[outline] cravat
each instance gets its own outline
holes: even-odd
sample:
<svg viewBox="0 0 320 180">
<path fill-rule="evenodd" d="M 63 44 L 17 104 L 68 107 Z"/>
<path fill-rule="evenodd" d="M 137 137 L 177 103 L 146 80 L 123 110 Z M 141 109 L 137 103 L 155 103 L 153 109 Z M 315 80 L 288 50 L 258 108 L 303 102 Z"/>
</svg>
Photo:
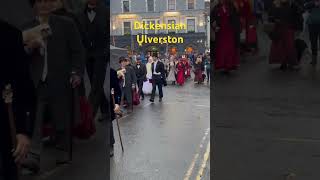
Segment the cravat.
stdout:
<svg viewBox="0 0 320 180">
<path fill-rule="evenodd" d="M 45 47 L 41 49 L 43 50 L 42 54 L 43 52 L 44 62 L 44 66 L 41 80 L 44 81 L 46 80 L 48 72 L 48 57 L 47 53 L 48 55 L 47 50 L 47 42 L 45 42 Z"/>
</svg>

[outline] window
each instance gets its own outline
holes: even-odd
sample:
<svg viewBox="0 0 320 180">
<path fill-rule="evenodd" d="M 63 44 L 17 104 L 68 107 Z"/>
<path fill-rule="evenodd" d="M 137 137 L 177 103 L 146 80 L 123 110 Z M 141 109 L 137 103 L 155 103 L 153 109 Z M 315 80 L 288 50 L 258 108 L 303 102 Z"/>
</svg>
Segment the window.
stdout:
<svg viewBox="0 0 320 180">
<path fill-rule="evenodd" d="M 154 4 L 154 0 L 147 0 L 147 11 L 149 12 L 153 12 L 154 10 L 154 6 L 155 8 Z"/>
<path fill-rule="evenodd" d="M 176 24 L 176 21 L 174 20 L 168 20 L 168 26 L 170 24 L 171 27 L 173 27 L 171 26 Z M 168 33 L 170 33 L 171 34 L 176 32 L 176 30 L 171 28 L 171 29 L 168 28 Z"/>
<path fill-rule="evenodd" d="M 195 32 L 195 19 L 187 19 L 187 32 Z"/>
<path fill-rule="evenodd" d="M 124 22 L 123 25 L 123 34 L 126 35 L 131 35 L 131 22 Z"/>
<path fill-rule="evenodd" d="M 123 12 L 130 12 L 130 5 L 129 0 L 123 0 Z"/>
<path fill-rule="evenodd" d="M 205 4 L 205 9 L 210 9 L 210 2 L 206 1 Z"/>
<path fill-rule="evenodd" d="M 156 34 L 157 31 L 154 29 L 143 29 L 143 34 Z M 147 24 L 148 27 L 151 27 L 148 25 L 152 24 L 155 24 L 156 22 L 156 20 L 143 20 L 142 24 L 143 22 L 143 24 Z M 158 19 L 157 21 L 158 25 L 160 21 Z"/>
<path fill-rule="evenodd" d="M 148 34 L 155 34 L 155 30 L 154 29 L 152 30 L 151 29 L 147 30 L 148 32 Z M 155 24 L 155 21 L 153 20 L 151 21 L 147 21 L 147 24 Z"/>
<path fill-rule="evenodd" d="M 176 10 L 176 0 L 168 0 L 168 10 Z"/>
<path fill-rule="evenodd" d="M 187 9 L 190 10 L 195 9 L 195 0 L 187 0 Z"/>
<path fill-rule="evenodd" d="M 147 34 L 147 30 L 144 28 L 142 30 L 143 35 L 144 34 Z M 145 24 L 147 24 L 147 21 L 144 20 L 142 21 L 143 27 L 145 27 Z"/>
</svg>

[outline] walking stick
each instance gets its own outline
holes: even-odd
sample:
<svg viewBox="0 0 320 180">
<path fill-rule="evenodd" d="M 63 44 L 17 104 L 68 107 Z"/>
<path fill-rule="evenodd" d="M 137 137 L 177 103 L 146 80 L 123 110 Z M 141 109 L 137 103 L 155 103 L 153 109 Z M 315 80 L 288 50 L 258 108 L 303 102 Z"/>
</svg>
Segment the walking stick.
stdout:
<svg viewBox="0 0 320 180">
<path fill-rule="evenodd" d="M 70 125 L 69 144 L 69 160 L 72 161 L 73 159 L 73 129 L 75 117 L 75 101 L 76 97 L 75 88 L 72 88 L 71 109 L 71 116 Z"/>
<path fill-rule="evenodd" d="M 10 84 L 9 84 L 5 86 L 5 90 L 3 92 L 3 98 L 7 107 L 8 114 L 9 120 L 10 129 L 11 135 L 11 139 L 12 145 L 15 149 L 16 145 L 16 128 L 14 118 L 13 110 L 12 108 L 13 92 Z"/>
<path fill-rule="evenodd" d="M 15 149 L 17 145 L 16 135 L 16 125 L 15 123 L 13 110 L 12 106 L 13 96 L 13 91 L 11 85 L 12 84 L 9 84 L 5 86 L 5 90 L 2 92 L 2 96 L 4 101 L 7 106 L 8 115 L 10 128 L 11 137 L 11 141 L 13 149 Z M 20 168 L 18 165 L 18 177 L 20 174 Z"/>
<path fill-rule="evenodd" d="M 131 103 L 132 101 L 131 109 L 133 113 L 133 109 L 134 103 L 133 102 L 134 100 L 133 95 L 134 97 L 134 92 L 135 88 L 131 88 L 132 94 L 132 98 L 131 96 L 132 100 Z"/>
<path fill-rule="evenodd" d="M 116 114 L 116 120 L 118 132 L 121 146 L 122 150 L 123 153 L 124 151 L 122 140 L 120 129 L 118 120 L 118 116 Z M 114 94 L 114 90 L 112 87 L 111 91 L 112 97 L 113 105 L 115 108 L 115 99 Z"/>
</svg>

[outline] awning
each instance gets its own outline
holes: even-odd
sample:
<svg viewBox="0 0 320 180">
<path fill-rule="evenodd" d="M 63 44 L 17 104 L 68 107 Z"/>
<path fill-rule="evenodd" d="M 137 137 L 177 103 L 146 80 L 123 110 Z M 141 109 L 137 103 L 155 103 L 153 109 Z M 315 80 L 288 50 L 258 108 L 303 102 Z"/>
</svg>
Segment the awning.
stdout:
<svg viewBox="0 0 320 180">
<path fill-rule="evenodd" d="M 119 68 L 119 58 L 122 56 L 126 57 L 128 54 L 128 50 L 124 48 L 121 48 L 110 45 L 110 67 L 116 70 L 117 69 Z"/>
</svg>

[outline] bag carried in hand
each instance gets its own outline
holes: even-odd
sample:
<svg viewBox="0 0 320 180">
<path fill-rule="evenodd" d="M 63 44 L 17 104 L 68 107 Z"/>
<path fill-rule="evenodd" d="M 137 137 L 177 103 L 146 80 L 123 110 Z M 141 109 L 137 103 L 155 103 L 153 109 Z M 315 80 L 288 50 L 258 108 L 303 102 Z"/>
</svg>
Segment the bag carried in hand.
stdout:
<svg viewBox="0 0 320 180">
<path fill-rule="evenodd" d="M 240 42 L 245 42 L 246 40 L 246 32 L 244 29 L 240 34 Z"/>
<path fill-rule="evenodd" d="M 204 74 L 202 74 L 202 79 L 203 81 L 206 77 L 206 75 Z"/>
<path fill-rule="evenodd" d="M 275 28 L 275 24 L 273 23 L 265 23 L 263 26 L 263 28 L 264 32 L 268 34 L 273 32 Z"/>
<path fill-rule="evenodd" d="M 162 78 L 163 84 L 165 86 L 167 86 L 167 82 L 165 78 Z"/>
<path fill-rule="evenodd" d="M 136 88 L 133 90 L 133 105 L 139 105 L 140 103 L 140 97 L 139 93 Z"/>
<path fill-rule="evenodd" d="M 80 117 L 81 121 L 74 129 L 74 135 L 79 138 L 82 139 L 87 139 L 91 137 L 96 131 L 96 127 L 95 127 L 92 108 L 86 97 L 80 97 L 80 113 L 81 111 Z"/>
<path fill-rule="evenodd" d="M 256 44 L 257 42 L 257 34 L 256 27 L 250 27 L 249 29 L 248 27 L 248 31 L 247 36 L 248 34 L 247 43 L 250 44 Z"/>
</svg>

